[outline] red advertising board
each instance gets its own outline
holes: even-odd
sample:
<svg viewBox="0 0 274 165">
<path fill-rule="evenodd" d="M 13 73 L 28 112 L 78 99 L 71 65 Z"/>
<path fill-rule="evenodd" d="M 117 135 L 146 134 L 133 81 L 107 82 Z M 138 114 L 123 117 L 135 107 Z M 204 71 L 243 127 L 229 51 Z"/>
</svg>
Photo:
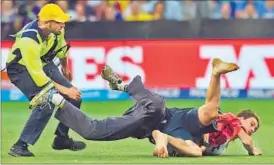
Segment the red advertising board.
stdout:
<svg viewBox="0 0 274 165">
<path fill-rule="evenodd" d="M 221 82 L 223 88 L 243 89 L 254 88 L 265 88 L 274 89 L 274 40 L 176 40 L 157 41 L 147 40 L 145 41 L 70 41 L 72 46 L 69 52 L 70 65 L 73 73 L 73 83 L 78 87 L 84 89 L 99 89 L 106 88 L 107 84 L 100 78 L 100 71 L 103 65 L 106 63 L 113 67 L 114 71 L 121 76 L 126 81 L 128 81 L 138 74 L 142 77 L 144 82 L 147 87 L 153 87 L 166 88 L 170 87 L 191 88 L 206 88 L 209 82 L 211 71 L 211 67 L 210 63 L 212 59 L 218 57 L 224 60 L 238 63 L 241 68 L 237 71 L 226 75 L 222 77 Z M 4 56 L 12 44 L 9 42 L 2 42 L 2 53 Z"/>
</svg>

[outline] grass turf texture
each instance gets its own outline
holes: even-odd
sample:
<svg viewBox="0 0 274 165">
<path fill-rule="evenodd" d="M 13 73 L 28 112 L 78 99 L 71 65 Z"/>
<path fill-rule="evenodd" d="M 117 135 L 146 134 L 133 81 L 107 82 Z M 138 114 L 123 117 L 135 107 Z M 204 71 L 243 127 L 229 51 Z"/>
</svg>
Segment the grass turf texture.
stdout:
<svg viewBox="0 0 274 165">
<path fill-rule="evenodd" d="M 2 111 L 2 116 L 1 156 L 1 163 L 22 163 L 26 164 L 33 163 L 53 163 L 57 164 L 62 163 L 70 164 L 91 163 L 136 163 L 140 164 L 151 163 L 163 164 L 170 163 L 186 163 L 190 164 L 195 163 L 211 164 L 226 163 L 274 163 L 274 149 L 273 151 L 274 141 L 273 135 L 274 127 L 273 128 L 274 122 L 273 118 L 274 114 L 273 104 L 274 100 L 223 100 L 221 104 L 222 110 L 224 112 L 237 112 L 241 109 L 248 108 L 254 109 L 261 119 L 262 123 L 258 133 L 253 136 L 256 145 L 263 151 L 263 155 L 258 157 L 248 156 L 238 140 L 230 144 L 225 155 L 216 157 L 186 158 L 173 158 L 163 159 L 151 156 L 154 147 L 147 139 L 143 140 L 138 140 L 130 138 L 123 140 L 108 142 L 85 141 L 88 147 L 85 150 L 77 152 L 69 151 L 56 151 L 51 148 L 54 132 L 57 125 L 57 120 L 52 117 L 38 141 L 34 146 L 30 146 L 30 150 L 37 156 L 30 158 L 15 158 L 8 155 L 9 150 L 13 143 L 16 142 L 30 113 L 27 103 L 12 102 L 2 103 L 1 109 Z M 134 103 L 131 101 L 115 101 L 111 102 L 85 102 L 82 104 L 82 108 L 85 113 L 90 116 L 98 119 L 110 116 L 119 116 L 129 107 Z M 167 103 L 168 107 L 182 107 L 199 106 L 203 104 L 203 100 L 189 100 L 185 101 L 181 100 L 168 100 Z M 72 131 L 70 131 L 70 135 L 75 139 L 80 140 L 85 140 Z"/>
</svg>

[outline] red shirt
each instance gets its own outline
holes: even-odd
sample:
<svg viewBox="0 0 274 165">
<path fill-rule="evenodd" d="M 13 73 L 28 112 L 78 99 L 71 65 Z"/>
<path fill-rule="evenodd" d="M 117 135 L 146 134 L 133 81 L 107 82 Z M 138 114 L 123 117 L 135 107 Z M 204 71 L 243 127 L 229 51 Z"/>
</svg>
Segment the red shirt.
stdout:
<svg viewBox="0 0 274 165">
<path fill-rule="evenodd" d="M 213 146 L 219 146 L 226 143 L 236 137 L 241 129 L 241 124 L 239 118 L 235 115 L 231 113 L 223 113 L 225 114 L 220 114 L 217 120 L 216 121 L 216 126 L 218 131 L 216 132 L 209 133 L 209 144 Z"/>
</svg>

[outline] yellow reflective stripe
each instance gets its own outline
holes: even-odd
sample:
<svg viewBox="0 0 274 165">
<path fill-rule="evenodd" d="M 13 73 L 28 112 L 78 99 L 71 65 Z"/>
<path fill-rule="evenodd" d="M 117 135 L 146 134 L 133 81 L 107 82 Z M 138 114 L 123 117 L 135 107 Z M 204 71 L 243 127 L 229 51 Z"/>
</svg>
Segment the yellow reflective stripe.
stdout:
<svg viewBox="0 0 274 165">
<path fill-rule="evenodd" d="M 37 36 L 40 44 L 42 44 L 43 43 L 42 38 L 37 31 Z"/>
</svg>

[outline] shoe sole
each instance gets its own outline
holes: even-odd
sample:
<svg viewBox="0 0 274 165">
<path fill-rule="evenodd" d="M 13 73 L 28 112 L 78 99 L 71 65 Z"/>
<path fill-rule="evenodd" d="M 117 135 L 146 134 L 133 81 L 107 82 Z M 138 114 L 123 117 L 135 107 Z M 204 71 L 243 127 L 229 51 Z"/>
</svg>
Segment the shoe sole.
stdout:
<svg viewBox="0 0 274 165">
<path fill-rule="evenodd" d="M 20 155 L 12 151 L 11 150 L 8 154 L 14 157 L 34 157 L 34 155 Z"/>
<path fill-rule="evenodd" d="M 65 148 L 61 149 L 57 148 L 52 148 L 57 151 L 65 150 L 76 151 L 80 151 L 85 149 L 86 147 L 85 148 L 77 149 L 69 149 Z"/>
<path fill-rule="evenodd" d="M 8 154 L 14 157 L 21 157 L 21 155 L 19 155 L 12 151 L 11 150 Z"/>
<path fill-rule="evenodd" d="M 30 101 L 29 105 L 29 109 L 33 109 L 38 105 L 40 105 L 36 103 L 39 102 L 38 100 L 45 95 L 48 91 L 54 87 L 54 85 L 55 84 L 51 83 L 49 84 L 41 90 L 38 94 L 34 96 L 32 100 Z"/>
<path fill-rule="evenodd" d="M 52 145 L 52 149 L 60 151 L 61 150 L 65 150 L 78 151 L 84 150 L 86 148 L 86 144 L 84 147 L 79 149 L 73 148 L 57 148 L 53 146 Z"/>
</svg>

